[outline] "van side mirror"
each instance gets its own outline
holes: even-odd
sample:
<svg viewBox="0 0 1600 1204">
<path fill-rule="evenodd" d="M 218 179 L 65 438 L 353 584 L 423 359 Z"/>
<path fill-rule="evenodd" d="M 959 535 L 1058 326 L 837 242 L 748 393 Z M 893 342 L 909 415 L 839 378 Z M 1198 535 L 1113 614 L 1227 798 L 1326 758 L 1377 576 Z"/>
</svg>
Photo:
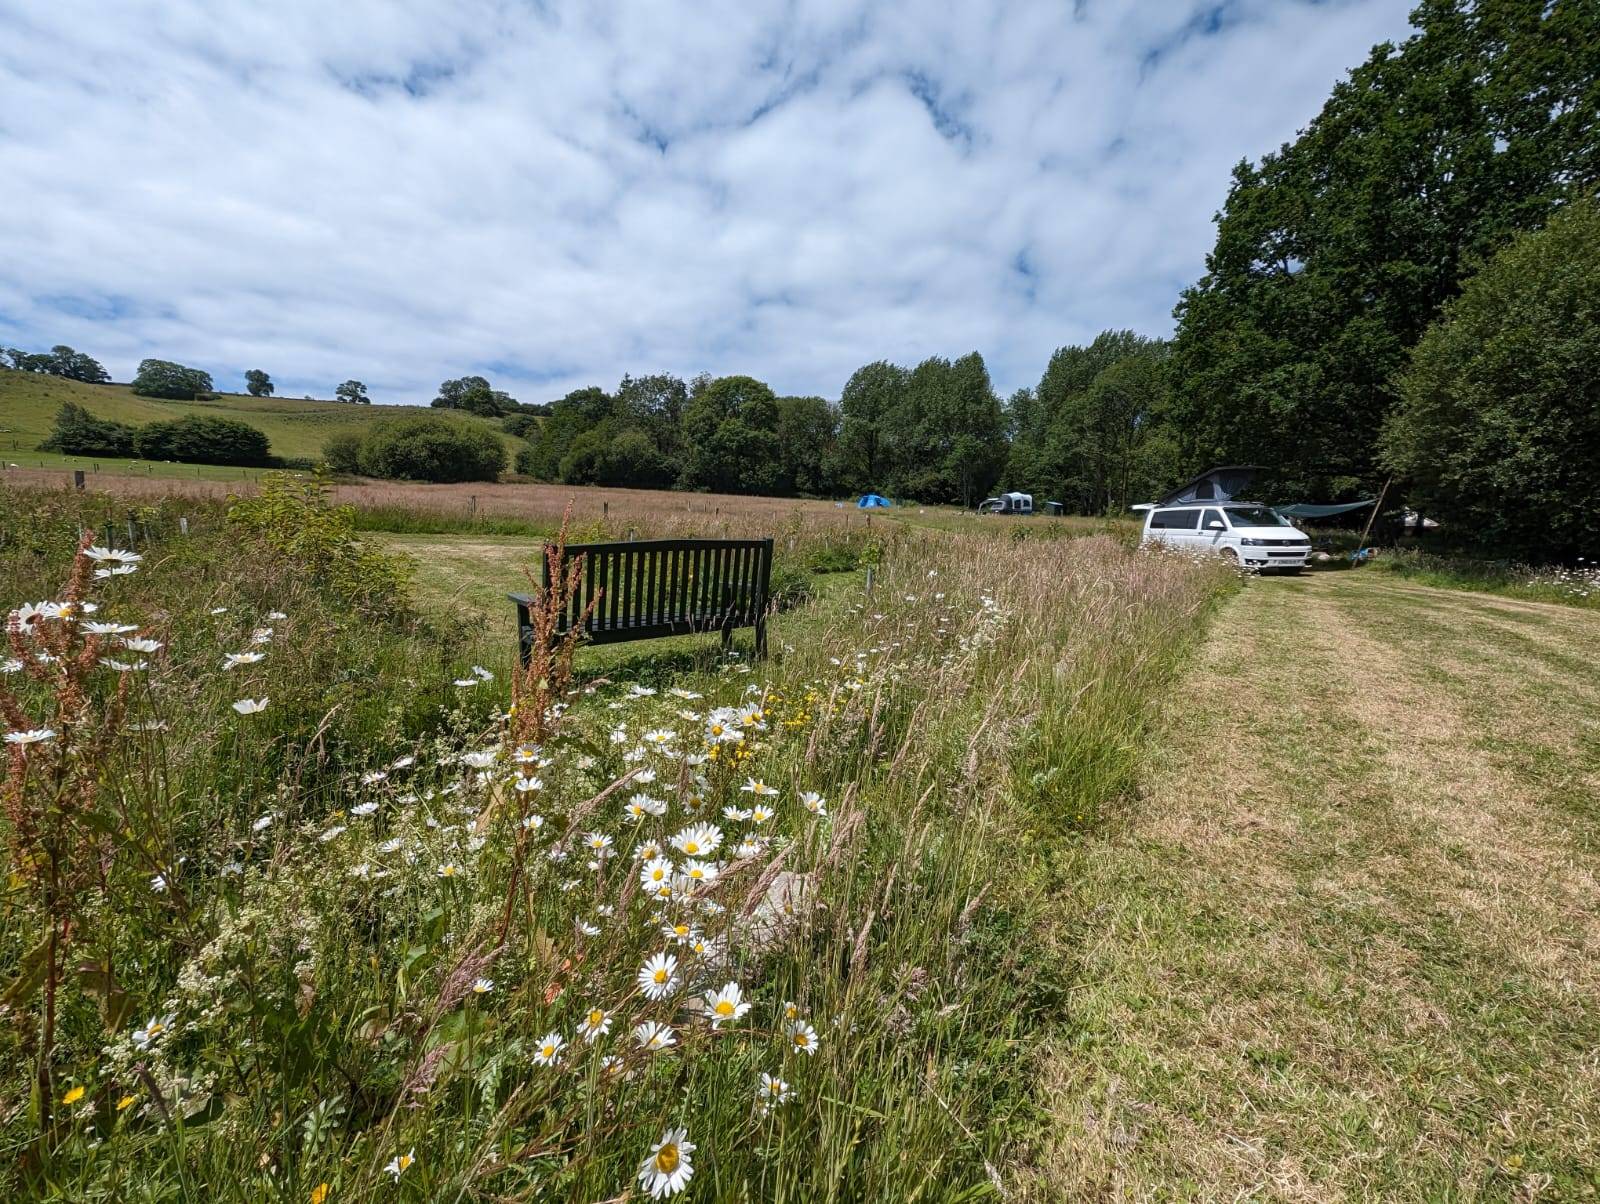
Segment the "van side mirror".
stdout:
<svg viewBox="0 0 1600 1204">
<path fill-rule="evenodd" d="M 1222 531 L 1226 529 L 1225 524 L 1221 521 L 1213 518 L 1206 523 L 1206 530 Z"/>
</svg>

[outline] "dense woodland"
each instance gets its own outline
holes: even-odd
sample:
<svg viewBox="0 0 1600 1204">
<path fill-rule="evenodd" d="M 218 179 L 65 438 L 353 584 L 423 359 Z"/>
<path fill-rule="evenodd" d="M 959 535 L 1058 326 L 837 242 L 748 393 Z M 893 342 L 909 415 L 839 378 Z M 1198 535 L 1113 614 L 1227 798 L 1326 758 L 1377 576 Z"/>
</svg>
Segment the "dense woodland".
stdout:
<svg viewBox="0 0 1600 1204">
<path fill-rule="evenodd" d="M 836 495 L 872 489 L 901 499 L 971 505 L 998 488 L 1022 489 L 1085 513 L 1115 513 L 1210 463 L 1261 464 L 1266 496 L 1330 502 L 1370 496 L 1382 486 L 1490 544 L 1533 540 L 1548 555 L 1580 554 L 1600 498 L 1596 374 L 1600 255 L 1593 214 L 1600 164 L 1600 4 L 1567 0 L 1426 0 L 1415 11 L 1409 40 L 1376 46 L 1295 141 L 1235 169 L 1204 276 L 1180 296 L 1170 341 L 1116 330 L 1054 352 L 1036 385 L 1000 399 L 980 354 L 861 366 L 843 385 L 838 399 L 783 395 L 754 377 L 624 376 L 616 388 L 582 387 L 546 405 L 523 405 L 479 375 L 444 382 L 432 405 L 496 419 L 525 442 L 515 469 L 543 481 L 770 494 Z M 191 397 L 212 386 L 206 373 L 147 359 L 134 391 Z M 104 381 L 101 365 L 67 346 L 48 353 L 7 352 L 15 368 Z M 346 467 L 390 462 L 345 445 L 331 450 Z M 416 445 L 447 436 L 447 428 L 416 423 Z M 368 401 L 362 382 L 344 382 L 341 400 Z M 270 395 L 270 377 L 252 369 L 250 392 Z"/>
</svg>

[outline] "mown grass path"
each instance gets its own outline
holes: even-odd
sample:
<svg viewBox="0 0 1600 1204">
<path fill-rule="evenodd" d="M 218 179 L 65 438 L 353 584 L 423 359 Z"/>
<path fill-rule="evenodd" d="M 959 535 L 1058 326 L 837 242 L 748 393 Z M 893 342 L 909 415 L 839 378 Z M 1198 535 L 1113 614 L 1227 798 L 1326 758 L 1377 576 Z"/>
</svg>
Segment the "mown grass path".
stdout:
<svg viewBox="0 0 1600 1204">
<path fill-rule="evenodd" d="M 1054 1123 L 1027 1186 L 1037 1199 L 1562 1200 L 1600 1196 L 1600 670 L 1600 614 L 1414 585 L 1358 572 L 1252 582 L 1225 606 L 1189 673 L 1173 690 L 1149 747 L 1140 791 L 1117 824 L 1084 842 L 1069 868 L 1069 947 L 1079 966 L 1067 1033 L 1043 1068 Z"/>
</svg>

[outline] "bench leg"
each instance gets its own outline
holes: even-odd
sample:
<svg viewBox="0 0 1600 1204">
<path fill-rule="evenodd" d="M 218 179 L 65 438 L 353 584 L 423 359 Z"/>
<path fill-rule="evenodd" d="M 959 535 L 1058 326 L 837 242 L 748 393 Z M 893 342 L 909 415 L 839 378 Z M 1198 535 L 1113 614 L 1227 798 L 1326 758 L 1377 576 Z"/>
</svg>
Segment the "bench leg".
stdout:
<svg viewBox="0 0 1600 1204">
<path fill-rule="evenodd" d="M 765 660 L 768 654 L 766 619 L 764 615 L 757 619 L 755 626 L 755 652 L 757 659 Z"/>
</svg>

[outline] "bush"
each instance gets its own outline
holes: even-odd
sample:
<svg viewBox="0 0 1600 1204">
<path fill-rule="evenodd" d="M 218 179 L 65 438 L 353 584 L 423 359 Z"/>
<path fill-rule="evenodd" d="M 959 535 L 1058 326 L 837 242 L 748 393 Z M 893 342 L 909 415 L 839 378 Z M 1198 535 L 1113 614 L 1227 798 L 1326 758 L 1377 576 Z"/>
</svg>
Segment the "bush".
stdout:
<svg viewBox="0 0 1600 1204">
<path fill-rule="evenodd" d="M 527 438 L 531 435 L 537 435 L 539 428 L 539 421 L 536 415 L 526 412 L 519 412 L 507 416 L 502 419 L 501 428 L 507 433 L 520 438 Z"/>
<path fill-rule="evenodd" d="M 139 456 L 146 459 L 224 465 L 269 465 L 271 461 L 268 437 L 261 431 L 243 422 L 218 417 L 194 415 L 168 421 L 149 424 L 138 429 L 134 436 L 134 447 Z"/>
<path fill-rule="evenodd" d="M 360 471 L 369 476 L 443 483 L 497 479 L 506 466 L 506 450 L 498 435 L 489 430 L 428 415 L 382 423 L 363 439 L 358 456 Z"/>
<path fill-rule="evenodd" d="M 40 450 L 86 456 L 129 457 L 134 456 L 135 428 L 123 423 L 97 418 L 82 406 L 68 401 L 58 410 L 50 436 L 38 446 Z"/>
<path fill-rule="evenodd" d="M 132 383 L 132 392 L 139 395 L 178 400 L 192 400 L 213 390 L 212 380 L 208 373 L 169 361 L 146 359 L 140 363 L 137 375 Z"/>
<path fill-rule="evenodd" d="M 391 614 L 405 607 L 410 574 L 409 559 L 368 549 L 354 534 L 354 508 L 330 505 L 324 480 L 273 473 L 263 478 L 258 496 L 233 499 L 227 514 L 230 521 L 251 532 L 302 567 L 308 579 L 329 586 L 339 597 L 372 614 Z"/>
<path fill-rule="evenodd" d="M 342 432 L 332 436 L 324 443 L 323 458 L 328 469 L 336 473 L 352 475 L 360 472 L 360 455 L 363 441 L 361 436 L 354 432 Z"/>
</svg>

